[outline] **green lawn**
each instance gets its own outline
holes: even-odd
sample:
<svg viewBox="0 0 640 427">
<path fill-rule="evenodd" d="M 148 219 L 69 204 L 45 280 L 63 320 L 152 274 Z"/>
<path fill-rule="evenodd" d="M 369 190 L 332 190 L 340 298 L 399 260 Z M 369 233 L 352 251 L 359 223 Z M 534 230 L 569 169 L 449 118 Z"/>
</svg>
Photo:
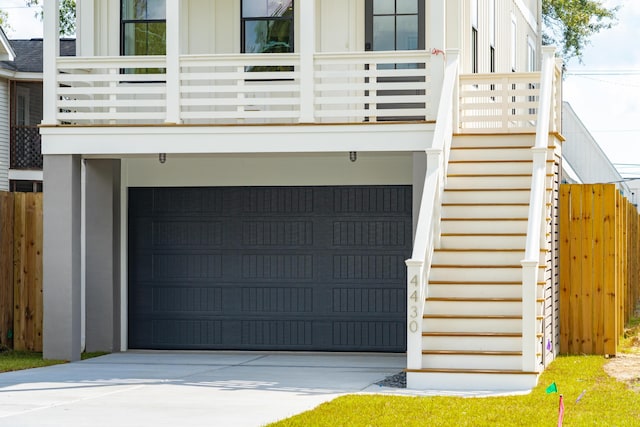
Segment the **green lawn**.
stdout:
<svg viewBox="0 0 640 427">
<path fill-rule="evenodd" d="M 542 374 L 538 386 L 528 395 L 520 396 L 477 398 L 437 397 L 405 397 L 382 395 L 348 395 L 321 405 L 315 409 L 271 425 L 271 427 L 298 426 L 471 426 L 557 426 L 559 393 L 546 393 L 547 387 L 555 381 L 559 392 L 563 394 L 565 407 L 564 426 L 640 426 L 640 394 L 629 390 L 626 385 L 610 377 L 604 372 L 603 367 L 607 360 L 599 356 L 561 356 Z"/>
<path fill-rule="evenodd" d="M 17 351 L 5 350 L 0 349 L 0 373 L 5 372 L 27 369 L 47 366 L 64 363 L 66 362 L 58 360 L 43 360 L 42 353 L 36 352 Z M 81 355 L 83 360 L 90 358 L 108 354 L 104 352 L 98 352 L 88 353 L 86 352 Z"/>
<path fill-rule="evenodd" d="M 5 372 L 53 365 L 63 363 L 62 361 L 52 360 L 43 360 L 42 353 L 18 351 L 0 351 L 0 373 Z"/>
</svg>

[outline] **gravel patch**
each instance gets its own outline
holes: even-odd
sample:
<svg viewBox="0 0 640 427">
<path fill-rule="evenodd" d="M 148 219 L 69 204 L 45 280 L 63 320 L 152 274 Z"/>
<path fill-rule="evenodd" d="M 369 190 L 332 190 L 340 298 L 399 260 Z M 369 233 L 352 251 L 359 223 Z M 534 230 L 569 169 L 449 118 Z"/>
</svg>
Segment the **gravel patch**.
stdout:
<svg viewBox="0 0 640 427">
<path fill-rule="evenodd" d="M 399 388 L 406 388 L 406 372 L 401 372 L 396 374 L 389 376 L 384 379 L 374 384 L 378 385 L 382 387 Z"/>
</svg>

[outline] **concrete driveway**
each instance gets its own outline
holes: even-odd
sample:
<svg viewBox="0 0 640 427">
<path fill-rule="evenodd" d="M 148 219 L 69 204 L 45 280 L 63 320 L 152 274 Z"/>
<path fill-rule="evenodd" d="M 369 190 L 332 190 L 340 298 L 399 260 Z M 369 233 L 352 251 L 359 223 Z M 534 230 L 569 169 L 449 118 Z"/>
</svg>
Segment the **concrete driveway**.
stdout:
<svg viewBox="0 0 640 427">
<path fill-rule="evenodd" d="M 305 411 L 342 394 L 364 392 L 399 392 L 373 384 L 402 370 L 405 365 L 405 355 L 377 354 L 227 352 L 127 352 L 113 354 L 85 361 L 36 369 L 0 374 L 0 426 L 110 426 L 260 426 Z"/>
</svg>

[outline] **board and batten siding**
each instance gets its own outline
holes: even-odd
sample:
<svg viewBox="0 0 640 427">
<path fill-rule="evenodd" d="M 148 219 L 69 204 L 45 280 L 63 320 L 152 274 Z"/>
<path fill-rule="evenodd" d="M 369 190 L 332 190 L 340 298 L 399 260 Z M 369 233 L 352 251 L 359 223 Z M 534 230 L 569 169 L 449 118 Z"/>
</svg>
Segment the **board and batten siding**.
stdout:
<svg viewBox="0 0 640 427">
<path fill-rule="evenodd" d="M 529 41 L 532 41 L 536 51 L 536 69 L 539 69 L 540 57 L 539 29 L 536 22 L 537 10 L 531 10 L 529 2 L 517 0 L 465 0 L 461 19 L 463 35 L 461 73 L 472 73 L 472 2 L 477 2 L 478 16 L 478 73 L 490 73 L 490 47 L 492 43 L 495 50 L 495 73 L 511 73 L 514 64 L 512 58 L 515 58 L 515 72 L 525 72 L 529 70 L 528 52 L 527 48 Z M 490 16 L 490 5 L 491 1 L 495 2 L 495 25 Z M 515 41 L 515 51 L 511 48 Z M 495 36 L 491 36 L 495 27 Z"/>
<path fill-rule="evenodd" d="M 241 53 L 240 1 L 216 0 L 182 0 L 181 5 L 181 38 L 180 53 L 185 54 L 226 54 Z M 360 51 L 364 49 L 364 0 L 339 1 L 335 0 L 316 0 L 317 24 L 317 49 L 327 52 Z M 120 16 L 117 2 L 106 0 L 95 0 L 93 21 L 85 28 L 94 28 L 93 47 L 97 56 L 120 55 Z M 300 27 L 296 24 L 294 39 L 300 40 Z M 295 9 L 295 21 L 300 22 L 298 5 Z"/>
<path fill-rule="evenodd" d="M 4 79 L 0 79 L 0 191 L 9 191 L 9 178 L 8 174 L 10 165 L 10 138 L 9 115 L 9 82 Z"/>
<path fill-rule="evenodd" d="M 282 186 L 364 185 L 413 185 L 413 157 L 411 153 L 357 153 L 357 159 L 354 163 L 349 160 L 349 153 L 307 154 L 277 155 L 273 154 L 253 155 L 205 155 L 193 156 L 168 154 L 165 164 L 159 163 L 157 156 L 142 158 L 123 159 L 123 186 L 128 187 L 168 187 Z"/>
</svg>

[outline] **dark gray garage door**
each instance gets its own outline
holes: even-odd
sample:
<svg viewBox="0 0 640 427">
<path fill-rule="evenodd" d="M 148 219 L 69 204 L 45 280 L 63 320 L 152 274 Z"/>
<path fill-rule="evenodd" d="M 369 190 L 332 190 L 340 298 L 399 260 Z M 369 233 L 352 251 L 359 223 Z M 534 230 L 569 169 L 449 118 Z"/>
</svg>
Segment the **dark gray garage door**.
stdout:
<svg viewBox="0 0 640 427">
<path fill-rule="evenodd" d="M 221 188 L 130 188 L 129 196 L 129 347 L 143 349 L 218 349 L 368 351 L 405 351 L 406 279 L 404 260 L 410 256 L 412 233 L 411 210 L 411 186 L 380 187 L 231 187 Z"/>
</svg>

